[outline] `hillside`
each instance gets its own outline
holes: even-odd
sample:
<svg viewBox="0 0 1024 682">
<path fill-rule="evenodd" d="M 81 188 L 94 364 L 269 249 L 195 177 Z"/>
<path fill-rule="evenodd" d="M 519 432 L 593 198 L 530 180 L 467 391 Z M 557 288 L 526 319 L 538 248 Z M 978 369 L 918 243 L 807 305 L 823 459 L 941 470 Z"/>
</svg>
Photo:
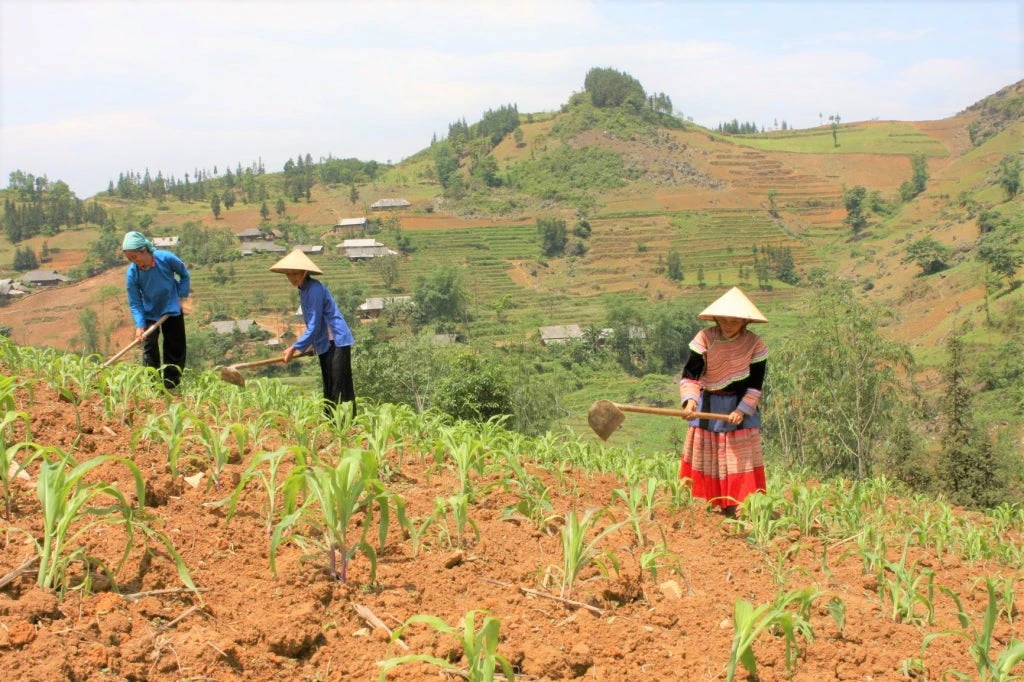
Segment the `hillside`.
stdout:
<svg viewBox="0 0 1024 682">
<path fill-rule="evenodd" d="M 145 224 L 150 235 L 171 234 L 189 220 L 207 229 L 234 233 L 262 225 L 323 243 L 327 252 L 318 259 L 332 288 L 375 296 L 413 294 L 418 280 L 448 262 L 464 270 L 470 319 L 457 330 L 476 345 L 524 344 L 538 348 L 538 327 L 562 324 L 601 327 L 613 302 L 708 301 L 724 288 L 737 284 L 749 291 L 774 322 L 764 330 L 770 344 L 799 332 L 813 271 L 830 272 L 855 282 L 863 298 L 895 312 L 885 334 L 910 346 L 926 368 L 942 365 L 942 345 L 950 330 L 970 322 L 978 349 L 998 348 L 1008 337 L 1003 324 L 1021 304 L 1021 290 L 1004 282 L 986 295 L 983 269 L 977 258 L 979 214 L 992 210 L 1011 225 L 1024 221 L 1024 193 L 1007 202 L 996 180 L 1000 159 L 1019 152 L 1024 126 L 1016 106 L 1020 82 L 946 120 L 919 122 L 877 121 L 842 123 L 834 133 L 829 127 L 728 136 L 687 124 L 662 125 L 594 108 L 576 98 L 556 113 L 521 115 L 517 135 L 508 134 L 491 150 L 499 178 L 516 179 L 491 188 L 476 180 L 473 156 L 460 155 L 457 173 L 465 190 L 457 195 L 438 184 L 433 160 L 439 149 L 427 148 L 358 185 L 355 202 L 346 184 L 313 182 L 308 199 L 284 202 L 284 216 L 261 220 L 258 202 L 238 202 L 215 219 L 208 203 L 118 199 L 101 195 L 95 199 L 130 224 Z M 109 355 L 130 337 L 129 318 L 112 290 L 120 286 L 120 267 L 91 280 L 32 295 L 0 310 L 0 326 L 10 326 L 17 343 L 81 348 L 77 311 L 91 306 L 111 329 L 100 351 Z M 293 293 L 268 268 L 274 257 L 255 256 L 234 262 L 232 276 L 220 284 L 214 267 L 193 268 L 197 324 L 218 317 L 256 318 L 276 335 L 295 330 Z M 374 236 L 393 247 L 401 236 L 409 245 L 390 290 L 370 265 L 348 263 L 333 247 L 346 236 L 329 229 L 341 217 L 365 216 L 385 218 L 401 231 L 385 230 Z M 42 266 L 66 270 L 83 261 L 97 230 L 83 227 L 27 240 L 22 244 L 39 252 L 45 240 L 53 259 Z M 568 239 L 577 256 L 542 258 L 535 224 L 538 217 L 562 217 L 571 232 L 584 216 L 590 236 Z M 905 255 L 909 243 L 928 237 L 950 250 L 946 269 L 926 276 Z M 866 227 L 855 236 L 845 221 L 844 191 L 859 185 L 879 208 L 867 211 Z M 758 273 L 755 263 L 769 249 L 792 259 L 793 280 Z M 912 178 L 914 154 L 924 157 L 928 176 L 925 190 L 911 201 L 900 202 L 901 187 Z M 404 197 L 412 203 L 407 209 L 381 216 L 369 206 L 384 197 Z M 266 174 L 270 203 L 284 192 L 285 174 Z M 574 424 L 592 396 L 584 391 L 567 400 Z M 669 280 L 666 262 L 671 254 L 678 255 L 682 281 Z M 13 258 L 13 247 L 0 239 L 0 268 Z"/>
</svg>

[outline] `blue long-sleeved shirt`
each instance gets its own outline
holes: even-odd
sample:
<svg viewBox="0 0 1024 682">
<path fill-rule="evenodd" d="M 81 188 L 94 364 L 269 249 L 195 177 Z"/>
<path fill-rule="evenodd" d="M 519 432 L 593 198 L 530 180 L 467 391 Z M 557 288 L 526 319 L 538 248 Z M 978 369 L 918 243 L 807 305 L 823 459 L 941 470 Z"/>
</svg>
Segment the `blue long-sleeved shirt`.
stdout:
<svg viewBox="0 0 1024 682">
<path fill-rule="evenodd" d="M 293 343 L 296 350 L 303 354 L 311 345 L 319 356 L 326 352 L 332 339 L 337 347 L 354 345 L 354 337 L 335 301 L 325 285 L 317 280 L 307 277 L 299 288 L 301 310 L 307 330 Z"/>
<path fill-rule="evenodd" d="M 128 266 L 126 276 L 126 286 L 129 306 L 136 328 L 144 328 L 147 321 L 155 321 L 165 314 L 172 315 L 181 315 L 181 298 L 187 298 L 190 292 L 190 274 L 184 263 L 172 252 L 157 249 L 153 251 L 154 266 L 146 270 L 141 269 L 133 263 Z"/>
</svg>

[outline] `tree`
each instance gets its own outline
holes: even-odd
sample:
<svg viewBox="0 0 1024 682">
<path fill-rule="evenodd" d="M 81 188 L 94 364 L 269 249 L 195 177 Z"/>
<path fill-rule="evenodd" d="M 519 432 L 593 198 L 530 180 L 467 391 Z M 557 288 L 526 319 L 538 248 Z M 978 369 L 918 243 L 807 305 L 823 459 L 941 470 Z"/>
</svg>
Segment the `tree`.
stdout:
<svg viewBox="0 0 1024 682">
<path fill-rule="evenodd" d="M 424 322 L 450 323 L 465 320 L 467 312 L 468 299 L 461 269 L 451 264 L 445 264 L 435 270 L 428 276 L 421 276 L 417 281 L 417 285 L 413 298 L 419 315 Z"/>
<path fill-rule="evenodd" d="M 1024 263 L 1024 252 L 1018 244 L 1019 239 L 1017 233 L 1007 228 L 994 232 L 989 232 L 982 236 L 981 242 L 976 253 L 978 259 L 985 263 L 994 275 L 1007 281 L 1011 288 L 1016 288 L 1016 272 Z"/>
<path fill-rule="evenodd" d="M 265 221 L 269 218 L 270 212 L 269 208 L 265 200 L 261 202 L 260 211 L 261 218 Z"/>
<path fill-rule="evenodd" d="M 841 118 L 839 114 L 829 115 L 829 120 L 831 124 L 831 129 L 834 142 L 834 148 L 839 146 L 837 137 L 838 133 L 838 129 Z"/>
<path fill-rule="evenodd" d="M 78 319 L 81 330 L 81 338 L 83 349 L 83 353 L 87 355 L 96 354 L 100 352 L 99 339 L 99 333 L 97 319 L 97 313 L 91 308 L 84 308 L 79 312 Z"/>
<path fill-rule="evenodd" d="M 389 291 L 393 290 L 399 279 L 398 257 L 394 255 L 388 255 L 377 257 L 372 259 L 371 264 L 372 269 L 380 276 L 383 284 Z"/>
<path fill-rule="evenodd" d="M 26 246 L 24 249 L 20 248 L 16 248 L 12 266 L 14 270 L 25 271 L 36 269 L 39 265 L 36 254 L 31 248 Z"/>
<path fill-rule="evenodd" d="M 769 209 L 769 214 L 774 218 L 778 218 L 778 212 L 776 202 L 776 200 L 778 193 L 776 189 L 773 188 L 768 190 L 768 194 L 767 194 Z"/>
<path fill-rule="evenodd" d="M 213 193 L 211 200 L 211 210 L 215 218 L 214 220 L 219 219 L 221 211 L 221 206 L 220 197 L 217 193 Z"/>
<path fill-rule="evenodd" d="M 998 171 L 998 180 L 999 184 L 1005 192 L 1007 200 L 1013 199 L 1020 190 L 1021 186 L 1021 162 L 1019 156 L 1005 155 L 1001 161 Z"/>
<path fill-rule="evenodd" d="M 966 352 L 963 336 L 967 329 L 962 327 L 949 336 L 946 344 L 950 359 L 945 372 L 946 391 L 943 413 L 945 426 L 942 439 L 941 466 L 940 478 L 953 503 L 971 507 L 992 507 L 997 501 L 993 483 L 998 480 L 996 462 L 988 435 L 975 424 L 971 406 L 973 383 L 966 368 L 965 356 Z"/>
<path fill-rule="evenodd" d="M 914 263 L 920 267 L 923 275 L 932 274 L 948 268 L 947 264 L 950 254 L 950 250 L 935 239 L 929 235 L 913 242 L 907 246 L 905 254 L 901 263 Z"/>
<path fill-rule="evenodd" d="M 927 181 L 929 178 L 927 158 L 923 153 L 912 154 L 911 161 L 913 171 L 912 176 L 912 181 L 915 191 L 915 196 L 920 194 L 926 189 Z"/>
<path fill-rule="evenodd" d="M 275 211 L 278 217 L 283 217 L 286 212 L 286 206 L 285 202 L 283 198 L 278 198 L 275 205 Z"/>
<path fill-rule="evenodd" d="M 566 221 L 562 219 L 553 217 L 538 218 L 536 222 L 538 234 L 541 241 L 541 250 L 543 254 L 548 257 L 553 257 L 563 253 L 567 242 L 567 228 Z"/>
<path fill-rule="evenodd" d="M 843 195 L 844 206 L 848 213 L 845 221 L 851 228 L 855 235 L 867 225 L 867 218 L 864 212 L 864 202 L 867 195 L 867 191 L 865 187 L 857 185 L 845 191 Z"/>
<path fill-rule="evenodd" d="M 230 209 L 234 206 L 235 202 L 235 194 L 233 190 L 229 188 L 224 190 L 222 197 L 222 202 L 225 208 Z M 230 173 L 230 170 L 227 172 Z"/>
<path fill-rule="evenodd" d="M 640 102 L 646 102 L 646 96 L 642 85 L 633 77 L 625 73 L 609 68 L 595 68 L 589 70 L 585 78 L 584 85 L 585 92 L 590 95 L 591 102 L 597 107 L 613 107 L 621 105 L 631 98 Z"/>
<path fill-rule="evenodd" d="M 350 204 L 354 205 L 359 201 L 360 195 L 358 190 L 355 185 L 351 183 L 349 191 L 349 198 Z"/>
<path fill-rule="evenodd" d="M 667 275 L 669 279 L 678 282 L 683 280 L 684 276 L 680 254 L 674 249 L 670 249 L 667 258 Z"/>
<path fill-rule="evenodd" d="M 771 446 L 791 467 L 812 467 L 822 475 L 853 474 L 859 479 L 872 476 L 879 464 L 901 464 L 913 449 L 913 434 L 907 421 L 913 390 L 906 382 L 913 374 L 913 358 L 907 345 L 885 339 L 879 331 L 885 311 L 858 301 L 849 282 L 824 279 L 817 281 L 817 290 L 800 333 L 773 345 L 765 404 L 765 422 L 773 427 L 765 434 L 771 438 Z M 774 395 L 784 396 L 778 400 L 770 399 Z"/>
</svg>

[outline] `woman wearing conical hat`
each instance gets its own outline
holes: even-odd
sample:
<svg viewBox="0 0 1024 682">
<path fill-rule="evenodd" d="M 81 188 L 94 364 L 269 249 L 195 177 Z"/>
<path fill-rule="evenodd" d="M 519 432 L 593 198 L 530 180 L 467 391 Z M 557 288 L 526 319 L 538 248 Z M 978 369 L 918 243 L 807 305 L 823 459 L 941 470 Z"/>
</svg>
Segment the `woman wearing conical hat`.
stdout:
<svg viewBox="0 0 1024 682">
<path fill-rule="evenodd" d="M 294 356 L 302 354 L 312 348 L 317 355 L 321 369 L 324 396 L 329 405 L 351 404 L 352 416 L 356 411 L 355 396 L 351 365 L 351 353 L 354 337 L 330 292 L 325 285 L 310 275 L 323 273 L 301 250 L 295 249 L 270 268 L 272 272 L 285 274 L 290 284 L 298 288 L 301 308 L 306 330 L 283 354 L 283 361 L 287 364 Z"/>
<path fill-rule="evenodd" d="M 739 288 L 734 287 L 706 308 L 697 318 L 716 322 L 698 333 L 689 344 L 691 353 L 682 373 L 680 392 L 682 407 L 689 424 L 682 457 L 680 477 L 691 481 L 694 496 L 707 500 L 728 516 L 734 516 L 736 507 L 751 493 L 765 489 L 765 476 L 760 434 L 760 416 L 758 408 L 765 374 L 768 348 L 760 337 L 747 328 L 750 323 L 767 323 L 767 319 Z M 693 413 L 698 411 L 729 415 L 726 420 L 693 419 Z"/>
</svg>

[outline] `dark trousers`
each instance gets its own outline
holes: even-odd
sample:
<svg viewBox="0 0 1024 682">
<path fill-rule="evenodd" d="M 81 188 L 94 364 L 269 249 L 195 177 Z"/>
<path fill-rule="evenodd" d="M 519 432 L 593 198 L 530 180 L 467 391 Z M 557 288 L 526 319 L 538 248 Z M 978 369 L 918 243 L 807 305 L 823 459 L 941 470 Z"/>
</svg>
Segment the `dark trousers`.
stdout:
<svg viewBox="0 0 1024 682">
<path fill-rule="evenodd" d="M 329 348 L 325 353 L 318 355 L 322 375 L 324 396 L 327 401 L 336 405 L 347 402 L 351 403 L 352 417 L 356 415 L 356 401 L 351 365 L 351 346 L 336 347 L 332 341 Z"/>
<path fill-rule="evenodd" d="M 184 316 L 180 314 L 166 318 L 162 325 L 149 335 L 143 342 L 143 362 L 145 366 L 156 368 L 164 367 L 162 377 L 165 388 L 173 390 L 180 382 L 182 369 L 185 365 L 186 357 L 186 338 Z M 159 338 L 163 335 L 163 353 L 161 358 Z M 154 320 L 146 320 L 147 328 L 156 322 Z"/>
</svg>

